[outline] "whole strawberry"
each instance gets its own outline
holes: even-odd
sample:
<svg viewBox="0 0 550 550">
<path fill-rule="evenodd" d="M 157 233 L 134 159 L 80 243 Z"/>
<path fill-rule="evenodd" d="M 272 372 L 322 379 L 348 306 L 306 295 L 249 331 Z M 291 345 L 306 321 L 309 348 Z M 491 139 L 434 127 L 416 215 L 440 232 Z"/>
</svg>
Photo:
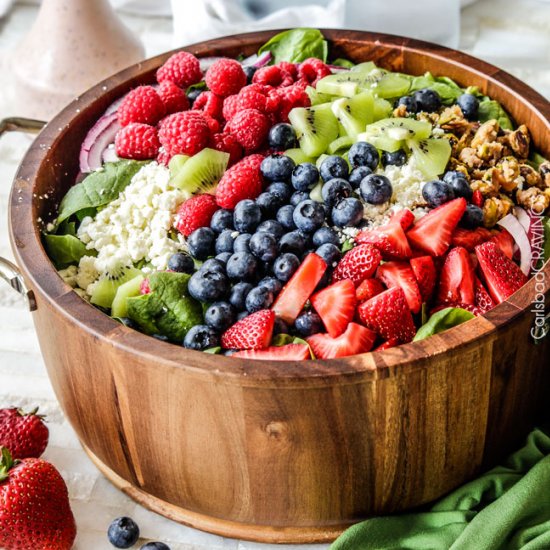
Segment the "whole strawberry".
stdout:
<svg viewBox="0 0 550 550">
<path fill-rule="evenodd" d="M 14 458 L 19 459 L 32 457 L 37 458 L 41 456 L 47 446 L 49 437 L 49 431 L 43 420 L 44 416 L 37 414 L 38 408 L 28 413 L 16 408 L 8 408 L 4 409 L 0 409 L 0 446 L 6 447 Z"/>
<path fill-rule="evenodd" d="M 6 448 L 0 448 L 0 548 L 7 550 L 69 550 L 72 546 L 77 533 L 74 517 L 70 508 L 67 488 L 63 479 L 57 470 L 50 464 L 44 460 L 32 458 L 14 461 Z"/>
</svg>

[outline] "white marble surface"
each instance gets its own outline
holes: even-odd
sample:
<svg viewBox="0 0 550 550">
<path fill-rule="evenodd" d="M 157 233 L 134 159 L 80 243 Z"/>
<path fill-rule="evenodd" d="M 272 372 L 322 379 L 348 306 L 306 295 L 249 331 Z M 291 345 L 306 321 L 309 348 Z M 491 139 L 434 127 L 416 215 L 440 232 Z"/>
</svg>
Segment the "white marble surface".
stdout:
<svg viewBox="0 0 550 550">
<path fill-rule="evenodd" d="M 76 545 L 77 550 L 107 550 L 111 547 L 104 535 L 109 522 L 118 515 L 131 515 L 139 524 L 145 540 L 162 540 L 169 544 L 172 550 L 264 550 L 272 549 L 289 550 L 304 548 L 326 549 L 328 545 L 304 546 L 280 546 L 264 545 L 222 538 L 176 524 L 138 506 L 114 488 L 101 476 L 82 451 L 73 431 L 61 413 L 44 368 L 31 318 L 22 300 L 0 283 L 0 406 L 14 405 L 30 408 L 39 404 L 42 412 L 48 415 L 51 438 L 45 457 L 57 466 L 67 481 L 79 532 Z M 550 97 L 550 3 L 542 0 L 481 0 L 462 12 L 461 49 L 502 67 L 534 87 L 546 97 Z M 18 134 L 9 134 L 0 139 L 0 256 L 11 257 L 7 228 L 7 207 L 10 185 L 18 163 L 30 143 L 30 137 Z M 36 13 L 36 6 L 19 4 L 9 17 L 0 21 L 0 71 L 9 76 L 8 66 L 10 51 L 30 25 Z M 148 56 L 172 48 L 171 22 L 167 19 L 124 15 L 125 22 L 139 34 L 145 44 Z M 19 114 L 11 109 L 9 91 L 4 77 L 0 93 L 0 117 Z"/>
</svg>

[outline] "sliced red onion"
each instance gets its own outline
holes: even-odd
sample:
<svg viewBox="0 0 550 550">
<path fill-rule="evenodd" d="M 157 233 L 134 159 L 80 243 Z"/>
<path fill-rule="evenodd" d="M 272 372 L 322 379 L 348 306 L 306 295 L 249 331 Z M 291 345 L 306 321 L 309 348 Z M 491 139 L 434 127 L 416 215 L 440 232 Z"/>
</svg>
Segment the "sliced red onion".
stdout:
<svg viewBox="0 0 550 550">
<path fill-rule="evenodd" d="M 518 219 L 512 214 L 508 214 L 496 223 L 502 227 L 510 233 L 519 248 L 520 254 L 520 268 L 525 275 L 529 275 L 531 270 L 532 250 L 526 231 Z"/>
<path fill-rule="evenodd" d="M 111 114 L 102 116 L 90 130 L 86 136 L 81 147 L 79 158 L 80 168 L 81 172 L 88 173 L 101 167 L 102 163 L 102 156 L 103 152 L 110 144 L 114 142 L 115 136 L 120 127 L 116 112 Z"/>
<path fill-rule="evenodd" d="M 522 226 L 527 234 L 529 234 L 531 224 L 531 220 L 529 216 L 525 210 L 519 206 L 515 206 L 513 210 L 514 211 L 514 215 Z"/>
<path fill-rule="evenodd" d="M 212 56 L 210 57 L 199 58 L 201 72 L 202 71 L 204 73 L 217 61 L 223 58 L 224 57 L 218 56 Z"/>
<path fill-rule="evenodd" d="M 256 54 L 254 54 L 246 58 L 241 61 L 241 65 L 244 67 L 249 66 L 253 66 L 256 62 L 258 59 L 258 55 Z"/>
<path fill-rule="evenodd" d="M 109 115 L 116 112 L 118 108 L 122 102 L 126 94 L 125 95 L 113 102 L 107 109 L 104 114 L 105 115 Z"/>
<path fill-rule="evenodd" d="M 258 69 L 265 66 L 271 61 L 273 56 L 272 55 L 271 51 L 266 51 L 261 54 L 260 54 L 255 62 L 252 66 Z"/>
<path fill-rule="evenodd" d="M 102 162 L 105 163 L 112 162 L 116 162 L 121 159 L 117 156 L 117 155 L 114 147 L 110 145 L 103 151 L 102 156 Z"/>
</svg>

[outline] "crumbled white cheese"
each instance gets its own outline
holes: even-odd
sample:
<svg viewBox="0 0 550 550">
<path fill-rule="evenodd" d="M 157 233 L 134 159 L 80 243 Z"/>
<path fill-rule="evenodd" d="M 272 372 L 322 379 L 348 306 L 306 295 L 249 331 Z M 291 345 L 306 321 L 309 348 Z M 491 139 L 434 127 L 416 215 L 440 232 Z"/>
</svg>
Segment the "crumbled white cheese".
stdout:
<svg viewBox="0 0 550 550">
<path fill-rule="evenodd" d="M 66 283 L 73 288 L 77 286 L 77 279 L 78 269 L 76 265 L 72 265 L 64 269 L 59 270 L 58 273 L 64 281 Z"/>
<path fill-rule="evenodd" d="M 83 256 L 79 262 L 78 271 L 76 275 L 76 282 L 79 288 L 86 290 L 99 278 L 100 272 L 96 269 L 95 264 L 96 257 L 91 256 Z"/>
</svg>

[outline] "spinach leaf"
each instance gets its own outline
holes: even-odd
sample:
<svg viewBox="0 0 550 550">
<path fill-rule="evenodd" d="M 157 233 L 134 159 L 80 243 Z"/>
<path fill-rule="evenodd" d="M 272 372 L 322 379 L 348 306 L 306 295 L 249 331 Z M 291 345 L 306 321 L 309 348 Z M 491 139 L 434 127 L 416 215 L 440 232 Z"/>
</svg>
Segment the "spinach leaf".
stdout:
<svg viewBox="0 0 550 550">
<path fill-rule="evenodd" d="M 328 53 L 328 45 L 322 34 L 319 30 L 310 28 L 297 28 L 282 32 L 274 36 L 258 50 L 258 55 L 266 51 L 270 51 L 273 56 L 272 63 L 277 63 L 283 61 L 294 63 L 299 63 L 310 57 L 318 58 L 326 62 Z"/>
<path fill-rule="evenodd" d="M 209 348 L 204 350 L 203 349 L 204 353 L 215 354 L 221 354 L 222 352 L 222 348 L 218 346 L 218 347 Z"/>
<path fill-rule="evenodd" d="M 190 275 L 181 273 L 165 272 L 157 272 L 148 277 L 151 293 L 127 299 L 128 311 L 128 317 L 136 322 L 146 334 L 161 334 L 167 336 L 171 342 L 181 343 L 188 330 L 195 325 L 201 324 L 203 319 L 201 304 L 188 295 L 187 288 Z"/>
<path fill-rule="evenodd" d="M 102 170 L 91 173 L 81 182 L 71 187 L 60 203 L 57 221 L 58 225 L 75 213 L 80 220 L 82 218 L 81 214 L 93 215 L 96 209 L 109 203 L 118 197 L 120 193 L 130 182 L 132 178 L 145 163 L 143 161 L 124 160 L 113 163 L 106 163 Z"/>
<path fill-rule="evenodd" d="M 65 220 L 57 227 L 56 234 L 59 235 L 71 235 L 76 237 L 76 223 L 72 221 Z"/>
<path fill-rule="evenodd" d="M 77 264 L 83 256 L 87 255 L 91 256 L 97 254 L 92 250 L 87 250 L 85 244 L 81 242 L 78 238 L 70 234 L 62 235 L 45 234 L 43 237 L 44 241 L 44 245 L 48 255 L 55 265 L 56 269 L 64 269 L 70 265 Z"/>
<path fill-rule="evenodd" d="M 535 151 L 532 151 L 527 162 L 530 165 L 536 170 L 538 171 L 540 167 L 541 164 L 546 161 L 545 157 L 544 157 Z"/>
<path fill-rule="evenodd" d="M 343 58 L 338 58 L 331 62 L 332 65 L 347 68 L 351 68 L 355 66 L 355 64 L 351 61 L 347 59 Z"/>
<path fill-rule="evenodd" d="M 408 93 L 410 94 L 415 91 L 422 89 L 431 87 L 436 80 L 430 72 L 426 72 L 424 75 L 412 77 L 410 75 L 402 74 L 400 72 L 400 76 L 411 79 L 411 86 Z"/>
<path fill-rule="evenodd" d="M 493 119 L 497 120 L 501 128 L 511 130 L 515 128 L 510 118 L 498 101 L 487 98 L 480 102 L 479 107 L 479 119 L 482 123 Z"/>
<path fill-rule="evenodd" d="M 341 247 L 341 250 L 344 255 L 345 253 L 353 248 L 354 248 L 354 240 L 350 238 L 350 239 L 345 240 Z"/>
<path fill-rule="evenodd" d="M 456 308 L 450 307 L 441 310 L 432 315 L 426 323 L 420 327 L 413 341 L 418 341 L 439 333 L 458 325 L 475 317 L 473 314 L 468 311 L 461 308 Z"/>
</svg>

